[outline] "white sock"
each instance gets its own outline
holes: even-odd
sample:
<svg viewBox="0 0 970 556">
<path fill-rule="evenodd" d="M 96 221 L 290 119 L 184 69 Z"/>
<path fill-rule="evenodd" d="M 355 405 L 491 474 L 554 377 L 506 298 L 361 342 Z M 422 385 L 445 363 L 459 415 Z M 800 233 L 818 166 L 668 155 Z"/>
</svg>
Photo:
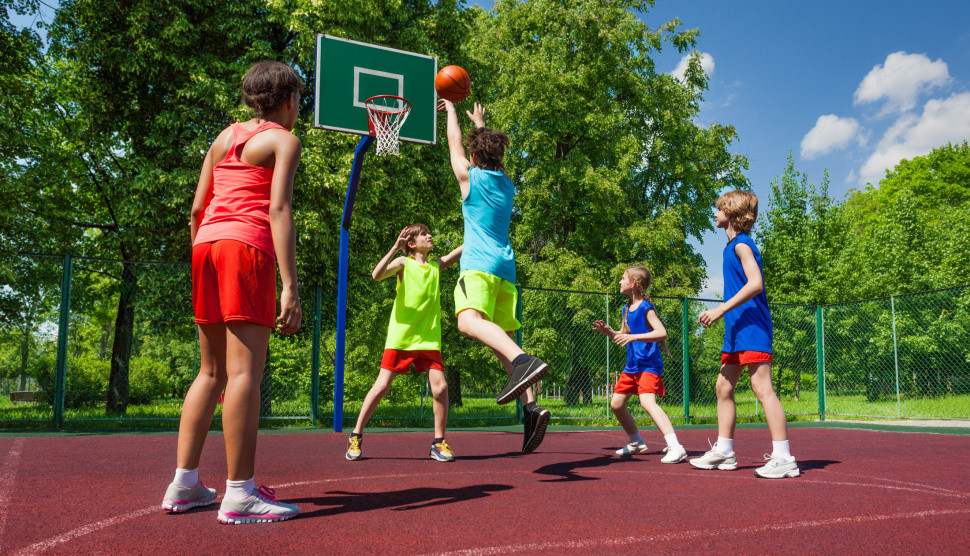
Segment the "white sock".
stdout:
<svg viewBox="0 0 970 556">
<path fill-rule="evenodd" d="M 636 431 L 636 433 L 628 435 L 629 437 L 629 442 L 639 444 L 644 443 L 644 441 L 640 433 Z"/>
<path fill-rule="evenodd" d="M 255 489 L 254 477 L 247 480 L 237 481 L 226 480 L 226 485 L 227 487 L 225 497 L 234 499 L 235 500 L 243 500 L 249 497 Z"/>
<path fill-rule="evenodd" d="M 680 445 L 675 432 L 669 433 L 671 434 L 664 435 L 664 439 L 669 447 L 675 447 Z"/>
<path fill-rule="evenodd" d="M 175 472 L 173 483 L 185 488 L 193 488 L 199 481 L 197 468 L 192 470 L 177 468 Z"/>
<path fill-rule="evenodd" d="M 722 455 L 729 455 L 734 452 L 733 447 L 733 439 L 718 436 L 715 446 L 716 451 Z"/>
<path fill-rule="evenodd" d="M 783 441 L 772 441 L 773 449 L 772 456 L 783 457 L 786 459 L 792 458 L 790 451 L 789 440 Z"/>
</svg>

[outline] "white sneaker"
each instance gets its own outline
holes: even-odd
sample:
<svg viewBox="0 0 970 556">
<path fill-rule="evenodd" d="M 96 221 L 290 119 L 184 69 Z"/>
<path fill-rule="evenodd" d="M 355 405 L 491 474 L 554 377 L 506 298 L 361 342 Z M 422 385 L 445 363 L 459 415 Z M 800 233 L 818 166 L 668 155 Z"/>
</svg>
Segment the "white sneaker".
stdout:
<svg viewBox="0 0 970 556">
<path fill-rule="evenodd" d="M 167 489 L 162 504 L 163 509 L 173 512 L 178 513 L 184 512 L 191 508 L 209 505 L 215 501 L 217 496 L 216 490 L 207 487 L 200 481 L 195 486 L 190 488 L 182 487 L 174 483 L 170 484 Z"/>
<path fill-rule="evenodd" d="M 662 450 L 667 453 L 661 460 L 662 463 L 674 464 L 679 463 L 685 460 L 687 456 L 687 453 L 685 449 L 682 445 L 672 446 L 667 446 Z"/>
<path fill-rule="evenodd" d="M 734 453 L 725 455 L 716 451 L 715 447 L 712 444 L 710 451 L 706 452 L 703 456 L 689 460 L 689 463 L 696 468 L 705 469 L 731 470 L 735 470 L 737 466 L 736 458 Z"/>
<path fill-rule="evenodd" d="M 787 458 L 780 456 L 769 455 L 765 454 L 764 458 L 769 463 L 753 471 L 756 477 L 776 479 L 774 478 L 783 478 L 796 477 L 800 475 L 800 471 L 794 457 Z"/>
<path fill-rule="evenodd" d="M 280 521 L 290 519 L 299 513 L 299 506 L 281 502 L 275 499 L 275 490 L 265 486 L 261 486 L 255 490 L 245 500 L 234 500 L 224 496 L 217 518 L 222 524 L 236 524 Z"/>
<path fill-rule="evenodd" d="M 620 449 L 615 452 L 616 455 L 624 456 L 642 453 L 648 451 L 647 445 L 643 442 L 632 442 Z"/>
</svg>

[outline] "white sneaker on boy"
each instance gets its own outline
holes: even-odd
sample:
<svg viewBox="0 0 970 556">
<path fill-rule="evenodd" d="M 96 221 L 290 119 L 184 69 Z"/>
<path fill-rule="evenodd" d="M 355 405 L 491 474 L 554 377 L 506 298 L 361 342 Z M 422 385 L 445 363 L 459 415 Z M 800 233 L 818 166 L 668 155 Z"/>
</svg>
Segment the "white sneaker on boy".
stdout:
<svg viewBox="0 0 970 556">
<path fill-rule="evenodd" d="M 768 478 L 785 478 L 796 477 L 800 475 L 800 471 L 794 457 L 786 457 L 765 454 L 764 458 L 768 463 L 754 471 L 755 477 Z"/>
<path fill-rule="evenodd" d="M 616 451 L 615 454 L 621 456 L 631 455 L 646 452 L 648 451 L 647 445 L 643 442 L 631 442 L 622 448 Z"/>
<path fill-rule="evenodd" d="M 685 449 L 681 444 L 676 446 L 667 446 L 662 450 L 667 453 L 661 460 L 662 463 L 671 464 L 679 463 L 685 460 L 687 456 L 687 453 Z"/>
</svg>

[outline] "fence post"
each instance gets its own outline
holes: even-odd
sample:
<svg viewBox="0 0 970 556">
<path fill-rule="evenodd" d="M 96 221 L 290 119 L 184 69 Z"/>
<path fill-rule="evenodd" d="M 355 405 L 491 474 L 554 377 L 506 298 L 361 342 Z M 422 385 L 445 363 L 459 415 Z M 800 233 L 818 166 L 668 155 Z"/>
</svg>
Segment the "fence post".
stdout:
<svg viewBox="0 0 970 556">
<path fill-rule="evenodd" d="M 61 289 L 61 297 L 60 304 L 56 361 L 53 408 L 53 422 L 55 429 L 59 430 L 62 427 L 66 388 L 66 372 L 67 344 L 70 308 L 70 299 L 72 276 L 72 259 L 71 254 L 64 255 Z"/>
<path fill-rule="evenodd" d="M 521 348 L 522 346 L 523 311 L 522 286 L 517 284 L 516 287 L 517 294 L 515 314 L 516 318 L 519 322 L 520 326 L 516 331 L 515 336 L 517 345 Z M 523 413 L 521 400 L 517 398 L 516 401 L 516 421 L 520 423 L 523 421 Z M 538 400 L 538 386 L 535 393 L 537 402 Z"/>
<path fill-rule="evenodd" d="M 321 334 L 322 288 L 322 284 L 316 283 L 314 290 L 314 305 L 311 365 L 311 420 L 312 426 L 316 426 L 318 419 L 320 364 Z"/>
<path fill-rule="evenodd" d="M 607 392 L 608 392 L 610 381 L 610 362 L 609 358 L 611 341 L 609 337 L 605 336 L 604 338 L 606 347 L 606 370 L 605 368 L 606 383 L 605 387 Z M 605 321 L 608 328 L 610 325 L 610 295 L 605 295 L 606 304 L 606 320 Z M 609 418 L 610 412 L 610 396 L 604 396 L 606 400 L 605 414 L 606 418 Z"/>
<path fill-rule="evenodd" d="M 897 418 L 901 417 L 900 400 L 899 377 L 898 354 L 895 305 L 894 302 L 894 297 L 890 296 L 892 319 L 892 329 L 893 335 L 894 357 L 895 379 L 895 384 L 897 403 Z"/>
<path fill-rule="evenodd" d="M 823 323 L 823 314 L 821 305 L 816 305 L 816 346 L 817 368 L 817 382 L 818 394 L 819 416 L 820 421 L 824 421 L 825 417 L 825 385 L 824 362 L 824 346 Z"/>
<path fill-rule="evenodd" d="M 682 301 L 682 367 L 683 407 L 685 424 L 690 424 L 690 407 L 689 352 L 689 300 L 685 296 Z"/>
</svg>

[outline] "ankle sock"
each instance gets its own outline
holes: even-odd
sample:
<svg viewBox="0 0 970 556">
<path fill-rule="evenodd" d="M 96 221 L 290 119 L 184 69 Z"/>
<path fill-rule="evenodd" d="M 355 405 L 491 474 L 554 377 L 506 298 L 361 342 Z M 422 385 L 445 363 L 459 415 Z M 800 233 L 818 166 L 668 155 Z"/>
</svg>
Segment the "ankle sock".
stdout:
<svg viewBox="0 0 970 556">
<path fill-rule="evenodd" d="M 636 432 L 636 433 L 628 435 L 629 437 L 629 442 L 632 443 L 640 444 L 644 443 L 644 441 L 640 433 L 641 432 Z"/>
<path fill-rule="evenodd" d="M 776 456 L 783 457 L 787 459 L 792 458 L 790 451 L 789 440 L 783 441 L 772 441 L 773 449 L 772 456 Z"/>
<path fill-rule="evenodd" d="M 668 447 L 675 447 L 680 445 L 676 433 L 675 432 L 665 435 L 663 435 Z"/>
<path fill-rule="evenodd" d="M 717 442 L 715 446 L 716 451 L 722 455 L 729 455 L 734 452 L 733 447 L 733 439 L 718 436 Z"/>
<path fill-rule="evenodd" d="M 226 480 L 226 493 L 224 498 L 231 498 L 235 500 L 243 500 L 249 497 L 255 489 L 254 477 L 247 480 L 236 481 Z"/>
<path fill-rule="evenodd" d="M 199 481 L 197 468 L 192 470 L 177 468 L 175 472 L 173 483 L 185 488 L 193 488 Z"/>
</svg>

